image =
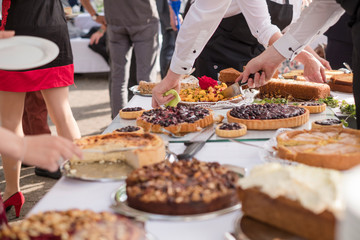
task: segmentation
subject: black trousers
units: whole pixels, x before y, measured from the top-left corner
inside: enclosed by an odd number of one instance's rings
[[[358,21],[352,26],[353,47],[353,71],[354,75],[353,80],[353,91],[356,107],[357,129],[360,129],[360,20],[356,20]]]

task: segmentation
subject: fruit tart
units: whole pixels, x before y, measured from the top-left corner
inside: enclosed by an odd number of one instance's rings
[[[129,126],[131,125],[124,127],[116,129],[115,131],[114,129],[115,134],[117,132],[127,132],[140,133],[144,133],[144,129],[142,127],[136,126]]]
[[[247,130],[247,129],[246,125],[240,123],[236,123],[224,123],[220,124],[217,126],[215,131],[218,136],[220,137],[229,138],[233,138],[242,136],[246,134]]]
[[[338,119],[325,119],[321,120],[317,120],[313,122],[312,121],[312,126],[313,130],[315,128],[343,128],[343,123]]]
[[[139,107],[130,107],[128,108],[124,108],[119,111],[119,114],[121,118],[126,119],[135,119],[141,115],[144,110],[143,108]]]
[[[325,103],[313,102],[303,102],[299,104],[299,106],[304,108],[308,109],[311,114],[316,113],[320,113],[325,111],[326,109],[326,105]]]
[[[266,130],[284,128],[295,127],[300,126],[308,122],[309,118],[309,110],[301,107],[291,105],[279,104],[274,104],[266,103],[264,104],[257,104],[243,105],[232,109],[227,112],[227,116],[228,122],[233,122],[245,124],[247,127],[247,129],[262,130]]]
[[[138,127],[139,126],[143,127],[146,132],[149,131],[159,133],[161,133],[163,128],[173,133],[186,132],[194,132],[199,130],[213,123],[213,114],[212,110],[208,109],[198,106],[193,106],[179,105],[175,107],[158,108],[146,111],[144,111],[142,115],[138,117],[136,122]]]

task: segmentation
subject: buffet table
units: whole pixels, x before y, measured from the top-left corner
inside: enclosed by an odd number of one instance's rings
[[[73,208],[84,209],[90,209],[96,211],[113,211],[110,207],[113,202],[110,195],[124,183],[120,182],[110,182],[106,183],[81,181],[62,177],[31,211],[30,214],[49,210],[64,210]],[[235,220],[241,216],[240,210],[208,220],[202,221],[174,222],[164,221],[149,221],[145,224],[147,231],[151,233],[159,240],[181,240],[197,240],[201,239],[212,240],[224,239],[225,232],[233,232]],[[221,163],[231,164],[243,167],[248,170],[254,166],[263,163],[259,154],[259,149],[253,147],[245,146],[224,140],[215,139],[206,144],[204,147],[196,156],[199,160],[208,161],[217,161]],[[151,109],[151,97],[135,96],[128,104],[129,107],[140,106],[146,109]],[[274,135],[275,131],[257,131],[257,136],[265,136],[261,140],[253,139],[244,139],[241,141],[251,141],[251,143],[261,146],[265,144],[268,137]],[[185,148],[183,142],[176,142],[170,141],[169,149],[177,154],[182,152]],[[118,115],[104,132],[109,132],[123,125]],[[310,117],[310,122],[319,117],[316,113]],[[303,126],[309,129],[310,123]],[[325,115],[332,115],[328,111]]]

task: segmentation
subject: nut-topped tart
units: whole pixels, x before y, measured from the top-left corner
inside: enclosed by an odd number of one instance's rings
[[[294,127],[300,126],[308,122],[309,118],[309,110],[301,107],[290,105],[264,103],[266,104],[256,104],[244,105],[236,107],[231,110],[227,112],[227,118],[229,122],[234,122],[241,123],[246,125],[248,129],[263,130],[277,129],[281,128]]]
[[[146,133],[118,132],[111,133],[84,137],[74,141],[81,149],[90,149],[106,151],[111,151],[124,148],[135,148],[132,150],[105,154],[94,152],[84,152],[84,159],[80,159],[73,157],[70,161],[71,164],[80,164],[107,161],[113,162],[122,161],[126,161],[126,163],[135,168],[138,168],[143,166],[160,162],[165,159],[165,146],[162,138],[154,134]]]
[[[126,119],[135,119],[141,115],[145,110],[143,108],[139,107],[130,107],[128,108],[124,108],[119,111],[119,114],[121,118]]]
[[[73,210],[61,211],[50,211],[32,215],[21,221],[15,222],[9,226],[3,226],[0,232],[0,239],[5,240],[62,240],[119,240],[146,240],[146,234],[143,226],[142,225],[122,216],[107,212],[102,212],[98,213],[88,210],[83,210],[71,209]]]
[[[236,205],[238,201],[236,194],[236,183],[239,177],[236,173],[230,171],[216,162],[202,162],[195,159],[189,161],[185,160],[176,161],[172,163],[164,162],[150,166],[146,166],[136,170],[131,173],[126,180],[127,201],[129,206],[140,210],[152,213],[171,215],[187,215],[211,212]]]
[[[326,109],[326,105],[325,103],[313,102],[303,102],[298,105],[309,110],[310,113],[320,113],[325,111]]]
[[[146,111],[144,111],[142,115],[138,117],[136,122],[138,126],[143,127],[145,131],[150,131],[158,133],[162,133],[162,128],[174,133],[183,132],[194,132],[199,130],[213,123],[213,113],[211,110],[198,106],[179,106],[175,107],[158,108]]]
[[[230,138],[239,137],[245,135],[247,131],[247,129],[246,125],[238,123],[222,123],[217,126],[215,131],[218,136],[226,138]]]

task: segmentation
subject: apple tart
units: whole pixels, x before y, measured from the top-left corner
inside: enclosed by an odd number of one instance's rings
[[[263,104],[256,104],[244,105],[236,107],[231,110],[227,112],[227,118],[229,122],[233,122],[245,124],[247,127],[247,129],[262,130],[269,130],[274,129],[295,127],[300,126],[308,122],[309,118],[309,110],[301,107],[290,105],[276,104],[272,104],[267,103]]]
[[[342,170],[346,170],[351,168],[360,163],[360,130],[332,127],[334,128],[318,128],[309,130],[286,131],[277,135],[277,148],[278,156],[281,158],[302,163],[313,166]]]

